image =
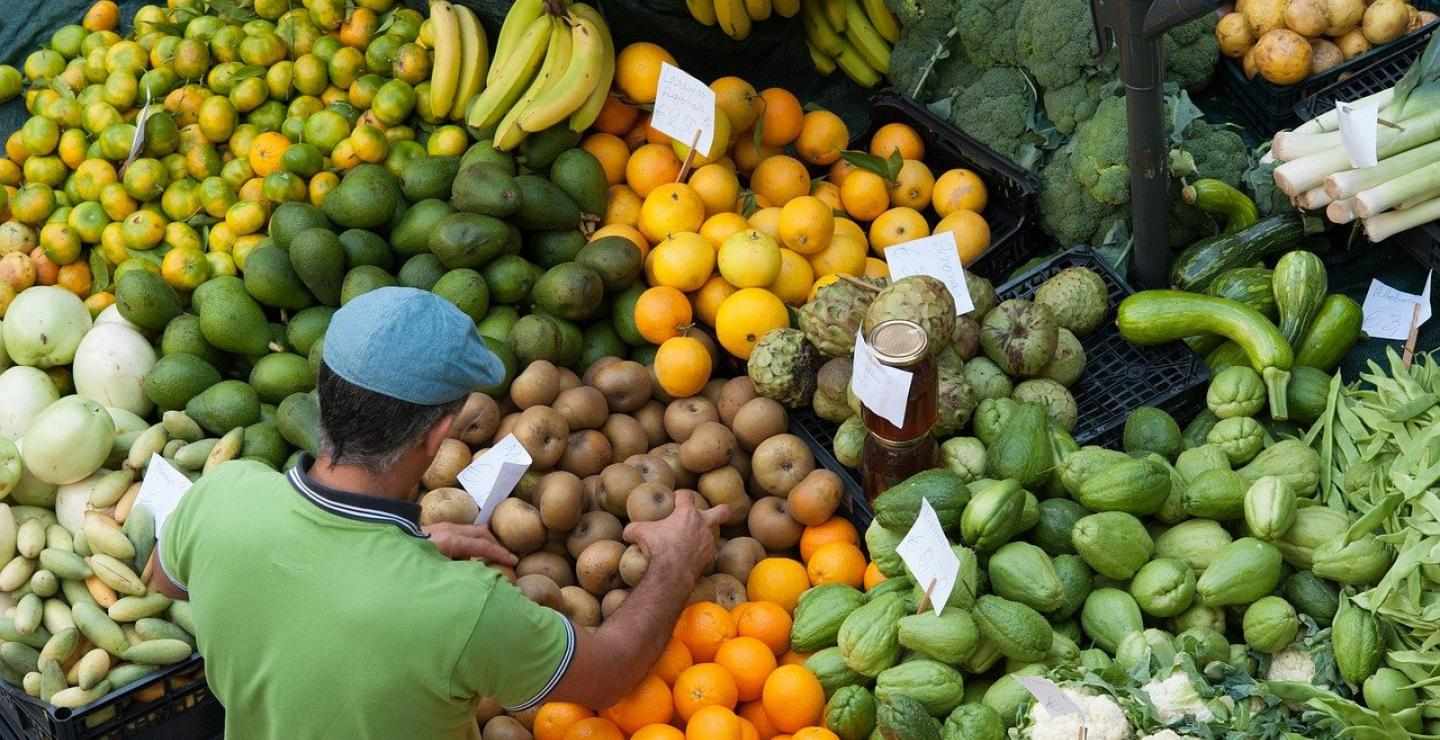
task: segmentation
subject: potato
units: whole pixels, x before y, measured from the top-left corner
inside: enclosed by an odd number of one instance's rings
[[[1237,12],[1232,12],[1222,17],[1217,24],[1216,35],[1220,51],[1226,56],[1237,59],[1242,58],[1255,42],[1255,38],[1248,23],[1242,14]]]
[[[1311,67],[1311,75],[1320,74],[1342,63],[1345,58],[1343,53],[1335,43],[1327,39],[1316,39],[1311,41],[1312,52]]]
[[[1269,82],[1279,85],[1292,85],[1304,80],[1309,73],[1312,51],[1310,44],[1305,38],[1288,29],[1277,29],[1264,34],[1257,43],[1255,49],[1255,60],[1258,71]]]
[[[1360,23],[1366,8],[1364,0],[1326,0],[1329,25],[1324,34],[1333,38],[1345,35],[1356,28]]]
[[[1366,39],[1371,45],[1379,45],[1393,41],[1404,35],[1409,23],[1409,7],[1401,0],[1377,0],[1364,11],[1361,29]]]
[[[1285,14],[1288,0],[1247,0],[1243,13],[1255,37],[1262,37],[1271,30],[1285,28]]]
[[[1329,10],[1327,0],[1290,0],[1286,8],[1284,16],[1286,27],[1306,37],[1314,37],[1322,35],[1329,28]]]
[[[1348,60],[1368,52],[1372,47],[1359,28],[1355,28],[1335,40],[1345,59]]]
[[[457,488],[437,488],[426,493],[420,500],[421,510],[421,526],[442,522],[461,524],[473,524],[479,515],[479,509],[474,499],[466,492]]]
[[[470,464],[472,452],[462,440],[451,438],[443,441],[436,455],[422,477],[422,484],[427,490],[458,486],[458,474]]]

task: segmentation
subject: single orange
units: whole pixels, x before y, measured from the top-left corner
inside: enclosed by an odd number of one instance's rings
[[[792,199],[810,194],[811,182],[810,175],[804,164],[797,159],[784,155],[778,155],[767,158],[758,164],[751,176],[750,185],[752,190],[768,199],[774,205],[783,206]]]
[[[675,234],[656,245],[645,262],[646,281],[653,286],[668,286],[687,293],[700,289],[712,275],[716,262],[716,250],[707,239],[694,232],[683,231]]]
[[[81,25],[88,32],[113,31],[117,28],[119,21],[119,7],[113,0],[98,0],[85,14]]]
[[[783,731],[796,732],[804,728],[814,726],[819,722],[825,702],[824,691],[818,679],[803,666],[788,665],[777,668],[767,679],[763,688],[763,705],[774,726]]]
[[[733,618],[721,605],[711,602],[698,602],[687,607],[680,616],[675,627],[675,636],[684,643],[697,663],[703,663],[711,661],[722,642],[735,636],[736,630]]]
[[[753,172],[760,162],[770,157],[783,153],[783,148],[778,146],[756,145],[753,129],[747,129],[736,135],[732,152],[732,156],[737,169],[741,173],[748,174]]]
[[[863,578],[863,584],[864,590],[868,591],[888,579],[879,569],[878,564],[871,562],[866,567]]]
[[[642,233],[653,242],[660,242],[675,234],[683,232],[698,232],[706,216],[706,207],[696,190],[687,183],[671,182],[659,185],[644,196],[638,225]]]
[[[766,679],[777,666],[775,655],[766,644],[755,638],[749,637],[735,637],[722,644],[716,654],[714,661],[729,671],[736,684],[739,701],[752,701],[759,699]]]
[[[668,684],[672,685],[682,671],[695,663],[689,649],[684,642],[677,637],[672,637],[653,668],[654,673]]]
[[[726,76],[714,80],[709,86],[715,94],[717,104],[737,131],[749,130],[763,110],[763,101],[760,95],[750,83],[736,76]]]
[[[841,200],[846,211],[854,220],[867,222],[879,217],[889,206],[889,198],[887,182],[879,175],[868,170],[858,169],[846,176],[841,186]]]
[[[675,288],[664,286],[658,286],[647,289],[639,297],[635,306],[635,320],[637,329],[645,339],[657,345],[672,337],[679,336],[682,329],[693,322],[693,313],[689,301],[683,293]]]
[[[733,211],[735,204],[740,193],[739,181],[733,169],[717,162],[704,165],[693,171],[688,182],[704,204],[706,216],[714,216],[718,214]]]
[[[841,202],[840,190],[839,186],[828,180],[820,180],[812,182],[812,188],[811,195],[817,197],[834,211],[838,211],[843,212],[843,206]]]
[[[739,719],[741,734],[741,740],[759,740],[759,736],[758,731],[754,724],[741,716]]]
[[[914,209],[907,207],[893,207],[880,214],[872,223],[869,230],[868,239],[871,249],[878,255],[883,255],[885,249],[891,246],[904,243],[930,235],[930,227],[924,216]]]
[[[630,736],[630,740],[686,740],[684,732],[668,724],[657,724],[644,727]]]
[[[747,222],[749,226],[769,236],[778,242],[780,238],[780,222],[783,208],[773,206],[766,206],[757,210],[748,217]]]
[[[841,235],[837,233],[825,250],[810,257],[810,261],[814,274],[821,276],[841,274],[858,276],[862,273],[867,250],[863,239],[856,239],[848,235]]]
[[[616,59],[615,85],[630,102],[641,104],[654,103],[657,93],[662,64],[678,65],[674,57],[662,47],[648,42],[637,42],[629,45],[622,49]]]
[[[815,272],[810,262],[802,255],[792,250],[781,248],[780,253],[780,269],[775,278],[766,288],[787,304],[798,307],[806,302],[815,277]]]
[[[840,159],[841,152],[849,144],[849,131],[843,120],[833,112],[826,110],[816,110],[804,114],[801,131],[795,143],[796,151],[805,162],[813,165],[824,166],[832,164]]]
[[[648,676],[628,695],[604,711],[601,715],[616,724],[621,730],[628,734],[636,732],[643,727],[654,724],[666,724],[672,719],[674,712],[673,698],[669,687],[660,677],[653,675]]]
[[[906,124],[897,122],[883,125],[872,136],[870,144],[870,153],[886,159],[894,152],[898,150],[904,159],[923,160],[925,151],[924,141],[914,129]]]
[[[607,199],[605,212],[602,216],[602,223],[606,225],[621,224],[633,227],[638,227],[641,210],[643,206],[643,198],[627,185],[623,184],[614,184],[607,189]]]
[[[772,87],[764,90],[760,93],[763,102],[760,127],[763,143],[769,146],[783,147],[796,140],[802,130],[804,114],[803,107],[796,96],[783,88]]]
[[[642,198],[661,185],[675,182],[681,169],[681,162],[668,144],[649,143],[640,147],[632,153],[626,163],[625,170],[627,184]]]
[[[720,707],[732,711],[737,702],[738,690],[735,680],[728,670],[718,664],[708,662],[697,664],[683,671],[675,682],[674,691],[675,708],[681,720],[688,720],[704,707]]]
[[[534,718],[533,731],[536,740],[563,740],[569,728],[580,721],[594,717],[595,713],[580,704],[564,702],[547,702],[540,707]]]
[[[840,542],[833,542],[820,547],[812,553],[806,564],[807,572],[813,587],[829,583],[841,583],[858,589],[863,585],[865,570],[867,565],[864,555],[856,545]]]
[[[713,328],[716,324],[720,307],[726,299],[739,290],[728,283],[722,276],[712,275],[701,288],[690,295],[694,315],[704,324]]]
[[[736,623],[737,635],[756,638],[767,645],[776,656],[782,655],[789,647],[791,629],[793,625],[792,619],[783,607],[771,602],[758,601],[739,604],[732,612]]]
[[[690,718],[686,725],[685,740],[743,740],[739,718],[730,709],[720,706],[708,706],[698,710],[694,716]]]
[[[614,723],[604,718],[594,717],[581,720],[570,726],[564,735],[562,740],[625,740],[625,736]]]
[[[256,175],[263,177],[283,170],[282,157],[291,144],[290,140],[282,134],[277,132],[265,132],[256,137],[252,143],[248,155],[249,164]]]
[[[934,177],[927,165],[919,160],[904,160],[896,178],[896,182],[891,185],[889,193],[892,204],[922,210],[930,205],[935,181]]]
[[[613,186],[625,181],[626,166],[631,154],[630,149],[619,136],[609,133],[601,132],[592,134],[582,141],[581,148],[593,155],[600,162],[608,183]]]
[[[737,291],[722,302],[717,313],[715,327],[718,341],[729,353],[740,359],[748,359],[758,340],[771,330],[789,327],[789,315],[783,300],[764,288],[745,288]]]
[[[838,736],[833,732],[828,729],[820,727],[806,727],[796,732],[791,736],[791,740],[839,740]]]
[[[789,558],[777,557],[770,557],[762,560],[751,570],[747,583],[747,597],[752,601],[770,601],[782,607],[788,613],[792,613],[801,594],[811,586],[805,567],[801,562]]]
[[[815,551],[824,545],[834,542],[847,542],[858,547],[860,540],[859,535],[853,524],[841,517],[835,517],[822,525],[807,527],[803,530],[799,546],[802,560],[808,561]]]
[[[779,662],[781,666],[792,665],[804,666],[811,654],[799,653],[791,649],[780,657]]]
[[[712,214],[701,226],[700,233],[711,245],[717,247],[733,234],[751,227],[745,217],[733,212]]]
[[[710,352],[700,340],[689,336],[678,336],[666,340],[660,346],[653,361],[655,375],[662,389],[673,398],[687,398],[700,392],[711,378],[712,362]]]
[[[936,225],[935,233],[949,232],[954,235],[957,251],[963,265],[969,266],[990,247],[991,233],[987,222],[980,214],[970,210],[961,209],[952,212]]]
[[[945,171],[935,182],[932,192],[932,205],[937,214],[943,218],[958,210],[983,211],[988,201],[988,192],[982,179],[971,170],[960,168]]]
[[[837,186],[841,186],[847,176],[857,168],[843,157],[832,164],[827,173],[827,180]]]
[[[784,245],[802,255],[812,255],[823,251],[828,245],[834,233],[834,216],[833,209],[819,198],[812,195],[804,195],[791,200],[782,207],[780,223],[780,237]]]
[[[863,273],[863,277],[874,278],[889,278],[889,272],[888,263],[882,259],[874,257],[866,257]]]
[[[617,136],[622,136],[631,129],[639,118],[640,114],[638,109],[624,102],[616,95],[612,94],[607,97],[593,126],[597,131]]]

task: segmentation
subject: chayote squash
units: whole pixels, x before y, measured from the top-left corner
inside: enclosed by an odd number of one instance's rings
[[[1066,619],[1074,615],[1080,608],[1092,589],[1093,574],[1089,566],[1077,555],[1060,555],[1053,560],[1053,568],[1062,586],[1063,600],[1060,606],[1051,612],[1052,619]]]
[[[1346,600],[1341,606],[1332,624],[1331,633],[1336,664],[1342,678],[1349,684],[1359,685],[1376,672],[1385,653],[1379,621],[1373,614],[1351,604]]]
[[[985,638],[982,633],[980,641],[967,659],[961,662],[959,666],[965,673],[974,675],[985,673],[1005,656],[1000,652],[998,644]]]
[[[1039,521],[1029,537],[1048,554],[1055,556],[1075,553],[1071,538],[1073,527],[1078,520],[1091,513],[1078,503],[1068,498],[1050,498],[1039,502]]]
[[[863,676],[874,677],[897,662],[899,658],[898,624],[905,611],[903,598],[895,594],[887,594],[856,609],[844,618],[837,636],[838,644],[847,666]]]
[[[1242,622],[1243,637],[1250,648],[1260,653],[1274,653],[1286,648],[1294,641],[1300,626],[1298,617],[1293,607],[1283,598],[1276,596],[1266,596],[1249,605],[1244,614]]]
[[[1072,496],[1078,495],[1081,487],[1086,479],[1102,470],[1131,459],[1125,453],[1096,446],[1085,446],[1067,456],[1064,462],[1057,466],[1056,473],[1066,491]]]
[[[1014,535],[1025,533],[1034,528],[1039,522],[1040,515],[1039,498],[1029,491],[1025,491],[1025,495],[1020,517],[1018,521]]]
[[[942,731],[942,740],[1005,740],[1006,735],[1005,723],[997,712],[983,703],[966,703],[958,707],[946,718]]]
[[[1246,492],[1244,500],[1244,514],[1247,527],[1251,534],[1265,540],[1275,540],[1283,536],[1295,520],[1297,509],[1297,499],[1293,492],[1279,477],[1265,476],[1254,482]]]
[[[978,599],[972,614],[982,636],[996,644],[1002,654],[1009,658],[1029,662],[1041,661],[1050,649],[1053,638],[1053,632],[1047,620],[1038,612],[1024,604],[997,596],[987,594]]]
[[[987,475],[998,480],[1015,480],[1025,489],[1037,488],[1046,482],[1052,474],[1053,450],[1047,413],[1043,405],[1021,402],[1011,413],[993,443],[987,443]]]
[[[887,593],[896,593],[909,600],[911,596],[914,584],[908,574],[893,577],[889,577],[865,592],[865,598],[867,602],[875,599]]]
[[[1155,539],[1155,558],[1173,558],[1186,562],[1196,574],[1203,571],[1233,539],[1229,532],[1212,519],[1192,519],[1180,523],[1166,530]]]
[[[960,563],[955,584],[944,606],[970,610],[981,590],[981,573],[977,556],[973,550],[962,545],[952,545],[951,549]],[[907,599],[906,611],[913,613],[925,597],[925,591],[929,584],[914,583],[911,596]]]
[[[967,484],[985,476],[986,454],[984,444],[976,437],[955,437],[944,442],[940,448],[942,464],[948,469],[955,473]]]
[[[820,682],[827,698],[831,696],[839,689],[846,686],[862,686],[868,683],[868,679],[850,669],[838,647],[828,647],[812,654],[805,661],[805,666]]]
[[[982,703],[993,710],[1008,727],[1013,727],[1019,720],[1021,712],[1032,702],[1030,693],[1019,681],[1019,677],[1043,677],[1048,670],[1046,666],[1039,664],[1026,666],[1014,672],[1007,673],[991,685],[982,698]]]
[[[1044,550],[1027,542],[1009,542],[992,554],[988,562],[988,572],[991,590],[1001,597],[1019,602],[1041,612],[1050,612],[1060,607],[1064,601],[1064,592],[1051,560]]]
[[[842,623],[867,600],[864,593],[845,584],[831,583],[812,588],[801,594],[794,611],[791,635],[791,647],[799,653],[811,653],[835,645]]]
[[[942,717],[947,715],[962,702],[964,694],[963,677],[957,670],[946,664],[930,659],[911,660],[883,671],[876,677],[875,696],[881,701],[887,701],[898,695],[908,696],[920,702],[931,716]]]
[[[1126,460],[1102,469],[1085,479],[1075,497],[1077,501],[1090,510],[1098,512],[1119,511],[1140,515],[1154,514],[1162,507],[1171,490],[1171,479],[1166,465],[1144,458]]]
[[[884,527],[877,521],[873,521],[867,528],[865,534],[865,543],[871,559],[883,575],[890,578],[902,575],[906,572],[903,560],[896,550],[905,533],[896,533]]]
[[[1008,422],[1011,415],[1018,408],[1019,403],[1009,398],[987,398],[980,402],[973,416],[973,428],[976,436],[987,449],[993,445]]]
[[[1390,569],[1395,557],[1393,549],[1373,535],[1367,534],[1347,543],[1341,538],[1335,538],[1314,550],[1312,569],[1315,575],[1344,585],[1355,586],[1369,586],[1378,583]]]
[[[1068,497],[1069,494],[1056,472],[1070,455],[1079,450],[1079,446],[1068,431],[1052,423],[1049,430],[1053,455],[1052,462],[1052,473],[1040,491],[1044,498]]]
[[[1315,551],[1326,544],[1344,536],[1350,524],[1349,519],[1345,513],[1322,506],[1309,506],[1297,509],[1295,521],[1282,537],[1275,542],[1286,562],[1297,569],[1310,570],[1313,565]]]
[[[877,701],[870,691],[861,686],[851,685],[840,688],[829,697],[823,712],[823,725],[842,740],[866,740],[876,728]]]
[[[1321,463],[1319,453],[1304,442],[1296,439],[1283,439],[1260,452],[1238,472],[1252,482],[1264,476],[1275,476],[1281,478],[1301,498],[1313,497],[1319,482]]]
[[[1259,373],[1249,366],[1236,365],[1228,367],[1216,374],[1209,385],[1206,396],[1206,403],[1209,410],[1220,420],[1238,417],[1252,417],[1264,409],[1267,401],[1266,389]]]
[[[1183,503],[1184,492],[1187,485],[1186,480],[1172,464],[1154,453],[1147,453],[1145,459],[1159,465],[1166,471],[1170,481],[1169,492],[1159,508],[1154,514],[1155,518],[1164,524],[1175,524],[1187,518]]]
[[[1112,654],[1116,651],[1122,641],[1130,634],[1141,632],[1144,628],[1143,618],[1139,607],[1132,596],[1124,591],[1113,588],[1101,588],[1093,591],[1087,598],[1081,610],[1081,623],[1085,632],[1097,646]]]
[[[1125,452],[1132,454],[1144,452],[1154,452],[1169,460],[1174,460],[1184,446],[1181,430],[1172,416],[1163,410],[1149,406],[1142,406],[1133,410],[1127,418],[1123,433],[1123,445]]]
[[[901,646],[917,654],[948,664],[959,664],[973,653],[979,641],[978,627],[968,611],[947,606],[938,616],[931,610],[905,616],[899,622],[898,641]]]
[[[1175,467],[1187,483],[1192,482],[1201,474],[1212,470],[1221,469],[1230,470],[1230,465],[1228,457],[1222,449],[1217,446],[1205,444],[1186,449],[1180,454],[1175,463]]]
[[[880,702],[877,711],[877,728],[883,740],[941,740],[940,722],[929,714],[921,702],[902,694],[890,697],[888,701]]]
[[[1286,599],[1295,607],[1298,612],[1309,617],[1322,626],[1329,626],[1335,617],[1339,604],[1339,591],[1334,585],[1309,571],[1297,571],[1285,580],[1282,591]]]
[[[1020,661],[1013,659],[1007,659],[1004,668],[1007,673],[1013,672],[1031,665],[1040,665],[1048,667],[1055,667],[1073,665],[1078,664],[1080,650],[1074,640],[1063,633],[1057,628],[1054,632],[1051,647],[1043,660],[1035,662]]]
[[[873,502],[875,521],[891,531],[902,535],[911,529],[920,511],[922,500],[928,500],[943,529],[949,531],[959,526],[961,516],[970,498],[970,493],[961,477],[948,469],[938,468],[920,472],[891,487],[880,494]]]
[[[1181,614],[1171,620],[1171,627],[1178,632],[1182,632],[1193,629],[1210,629],[1223,633],[1227,622],[1223,608],[1206,606],[1193,602],[1191,607]]]
[[[1078,664],[1089,671],[1099,674],[1107,670],[1113,665],[1113,660],[1104,650],[1097,648],[1081,650]]]
[[[1006,542],[1020,530],[1026,502],[1026,492],[1016,480],[980,480],[971,485],[972,498],[965,508],[961,521],[961,535],[964,543],[983,552],[993,551]]]
[[[1264,446],[1265,431],[1258,421],[1249,417],[1234,417],[1226,419],[1221,419],[1211,430],[1207,437],[1207,443],[1219,446],[1226,454],[1232,465],[1243,465],[1255,457]]]
[[[1225,547],[1199,577],[1196,588],[1201,603],[1210,606],[1244,605],[1249,604],[1272,592],[1279,584],[1282,573],[1282,558],[1279,550],[1272,544],[1253,538],[1246,537],[1236,540]]]
[[[1367,708],[1378,712],[1387,711],[1393,714],[1402,712],[1416,707],[1420,700],[1418,690],[1410,685],[1414,682],[1404,673],[1394,668],[1382,667],[1363,682],[1363,694]]]
[[[1245,495],[1251,483],[1241,475],[1227,468],[1202,472],[1186,486],[1182,500],[1186,513],[1191,516],[1220,521],[1228,521],[1243,518]]]
[[[1207,408],[1199,412],[1184,429],[1182,433],[1182,444],[1186,450],[1204,445],[1210,430],[1219,419]]]
[[[1074,643],[1083,639],[1083,634],[1077,620],[1069,619],[1057,623],[1052,617],[1051,621],[1053,630],[1057,639],[1062,637]],[[1052,654],[1059,652],[1052,648]]]
[[[1143,612],[1149,616],[1165,618],[1177,616],[1189,607],[1195,596],[1196,578],[1195,573],[1185,561],[1171,558],[1157,558],[1147,563],[1136,573],[1129,586],[1129,591]]]
[[[1157,629],[1146,629],[1126,636],[1116,650],[1115,663],[1128,674],[1133,674],[1143,665],[1147,671],[1167,670],[1173,663],[1177,650],[1173,637],[1170,633]]]
[[[1143,523],[1133,515],[1123,512],[1103,512],[1084,517],[1076,523],[1072,533],[1072,541],[1077,551],[1087,564],[1098,573],[1109,578],[1123,580],[1131,578],[1154,553],[1154,544]]]

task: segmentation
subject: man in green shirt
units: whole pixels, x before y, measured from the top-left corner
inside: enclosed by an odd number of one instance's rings
[[[335,314],[325,338],[318,388],[324,441],[319,455],[282,474],[258,463],[237,460],[217,467],[189,490],[161,529],[153,586],[169,595],[190,600],[208,681],[226,709],[226,738],[377,740],[480,737],[472,712],[479,697],[492,697],[515,712],[555,699],[603,709],[625,695],[645,676],[664,647],[688,595],[715,552],[715,527],[727,516],[724,506],[701,511],[685,496],[666,520],[628,526],[624,537],[649,553],[651,566],[620,608],[594,631],[577,630],[562,614],[527,600],[503,575],[473,557],[508,566],[517,562],[482,526],[419,524],[418,485],[470,390],[499,380],[503,370],[463,312],[430,292],[388,287],[355,298]]]

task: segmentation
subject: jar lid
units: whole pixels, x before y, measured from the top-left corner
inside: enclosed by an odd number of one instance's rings
[[[877,360],[887,365],[901,367],[913,365],[925,356],[928,348],[928,338],[924,329],[917,323],[903,319],[890,319],[882,322],[875,327],[867,340]]]

